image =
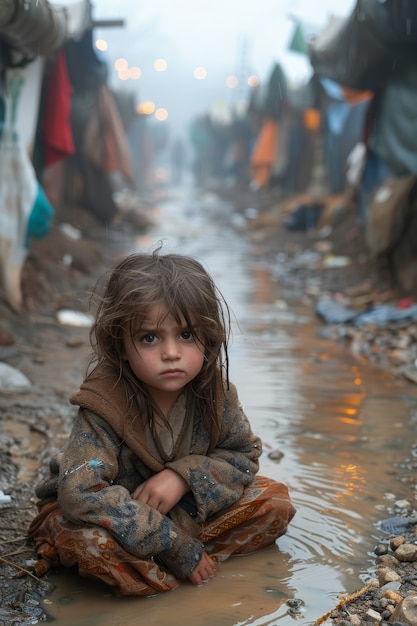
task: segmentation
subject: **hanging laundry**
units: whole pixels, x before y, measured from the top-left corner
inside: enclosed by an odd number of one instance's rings
[[[278,122],[272,119],[267,118],[263,124],[254,147],[251,159],[252,181],[257,188],[263,188],[268,186],[270,178],[271,170],[276,158],[276,149],[278,138]]]
[[[44,147],[44,166],[47,167],[73,154],[75,150],[74,145],[70,120],[71,106],[71,98],[73,90],[70,82],[65,55],[62,48],[57,51],[47,84],[45,107],[42,129],[42,136]]]

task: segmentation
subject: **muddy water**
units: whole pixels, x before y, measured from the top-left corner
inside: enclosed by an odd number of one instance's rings
[[[149,250],[161,239],[166,251],[179,251],[198,257],[211,273],[230,304],[234,315],[233,342],[230,350],[231,373],[254,429],[265,442],[260,472],[288,484],[297,510],[288,534],[271,547],[249,556],[232,558],[221,566],[218,576],[201,589],[185,584],[173,593],[152,598],[116,598],[110,590],[67,573],[55,578],[57,589],[44,604],[57,625],[114,626],[213,626],[267,626],[312,623],[336,605],[339,592],[358,590],[367,579],[367,569],[374,561],[369,554],[380,535],[375,525],[377,521],[393,514],[393,499],[412,497],[411,489],[399,482],[392,471],[393,464],[407,456],[416,427],[413,418],[417,411],[417,393],[412,386],[362,364],[339,345],[319,338],[317,319],[298,295],[275,284],[268,267],[229,226],[230,208],[209,195],[199,199],[184,194],[161,204],[158,225],[149,236],[138,238],[131,249]],[[291,615],[291,600],[301,600],[300,615]]]

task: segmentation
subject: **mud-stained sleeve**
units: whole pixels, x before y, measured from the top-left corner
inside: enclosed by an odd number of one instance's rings
[[[223,426],[221,439],[213,452],[208,455],[192,454],[165,465],[181,475],[188,485],[194,497],[197,508],[197,522],[203,522],[211,516],[232,505],[242,496],[244,489],[252,483],[259,468],[258,459],[262,452],[262,443],[259,437],[254,434],[248,419],[233,387],[229,394],[223,412]]]
[[[146,558],[160,554],[174,554],[175,575],[181,578],[186,577],[195,567],[202,555],[203,548],[200,542],[188,536],[167,517],[143,503],[131,498],[129,491],[115,482],[119,473],[118,454],[121,440],[108,423],[93,413],[84,409],[80,409],[72,430],[67,447],[61,460],[60,474],[58,488],[58,501],[64,516],[71,522],[93,524],[106,528],[127,551],[139,557]]]

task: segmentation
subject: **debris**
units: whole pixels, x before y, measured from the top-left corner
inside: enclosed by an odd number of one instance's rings
[[[320,203],[313,203],[310,204],[306,203],[299,206],[285,219],[284,224],[288,230],[303,231],[307,231],[315,227],[320,217],[324,207],[324,205]]]
[[[0,392],[7,393],[20,393],[29,390],[32,385],[28,378],[21,372],[15,368],[5,363],[1,362],[0,365]]]
[[[61,309],[56,314],[58,322],[63,325],[73,326],[78,327],[90,327],[93,322],[93,318],[91,315],[80,312],[67,309]]]
[[[4,494],[4,493],[1,489],[0,492],[0,504],[4,504],[12,502],[11,501],[11,496]]]
[[[351,263],[351,259],[346,256],[339,256],[328,254],[323,258],[323,267],[328,268],[340,268],[349,266]]]

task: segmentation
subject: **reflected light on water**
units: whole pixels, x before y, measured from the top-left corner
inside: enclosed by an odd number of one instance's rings
[[[339,505],[348,506],[353,499],[357,500],[360,498],[360,494],[364,492],[367,483],[366,478],[366,474],[364,470],[355,465],[350,464],[346,465],[341,464],[335,471],[335,474],[341,486],[340,490],[336,495]]]
[[[381,516],[381,506],[387,506],[385,495],[388,491],[405,498],[410,490],[398,482],[390,469],[395,454],[401,454],[407,442],[412,440],[412,427],[408,418],[417,405],[416,394],[407,387],[407,403],[402,394],[404,383],[358,364],[354,356],[336,342],[332,344],[316,335],[317,319],[296,294],[274,282],[266,265],[253,256],[245,243],[228,225],[229,207],[214,196],[204,197],[197,193],[166,201],[160,208],[158,231],[135,239],[134,248],[149,251],[163,240],[165,252],[179,251],[197,257],[209,271],[230,305],[234,320],[230,373],[255,432],[263,439],[264,451],[260,459],[261,473],[287,484],[297,511],[287,534],[279,539],[276,547],[227,561],[209,584],[197,589],[185,584],[173,593],[150,599],[119,599],[109,595],[109,589],[93,592],[90,583],[65,576],[54,595],[51,613],[59,626],[74,625],[74,613],[90,626],[135,626],[139,625],[202,626],[293,626],[294,618],[289,611],[288,600],[298,598],[303,602],[297,619],[299,626],[307,626],[333,608],[338,594],[357,590],[366,576],[366,555],[374,547],[378,531],[372,526]],[[70,609],[59,604],[65,590],[75,599]]]

